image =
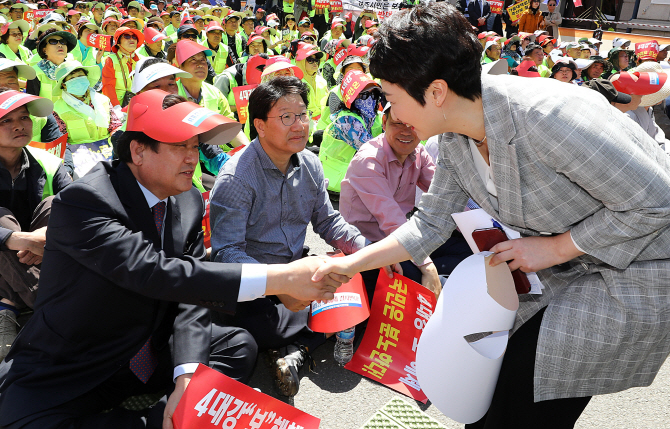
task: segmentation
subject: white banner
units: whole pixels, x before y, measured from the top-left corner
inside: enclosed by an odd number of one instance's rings
[[[344,9],[349,10],[372,10],[376,12],[392,12],[400,10],[401,5],[404,4],[402,0],[383,1],[369,0],[344,0],[342,1]]]

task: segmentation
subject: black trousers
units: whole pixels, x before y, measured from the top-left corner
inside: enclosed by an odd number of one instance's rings
[[[163,412],[168,397],[165,397],[153,407],[140,411],[130,411],[118,406],[127,398],[145,394],[163,393],[168,395],[174,390],[172,360],[169,348],[165,347],[159,354],[158,366],[146,384],[142,383],[127,365],[123,367],[91,391],[64,404],[32,415],[6,426],[7,429],[118,429],[161,428]],[[214,369],[238,381],[247,383],[253,371],[257,355],[256,343],[249,333],[242,329],[232,327],[212,326],[212,342],[209,366]]]
[[[465,425],[465,429],[506,429],[510,428],[521,429],[566,429],[573,428],[577,420],[590,401],[591,397],[585,397],[558,399],[539,402],[534,402],[533,391],[533,384],[536,348],[542,320],[545,309],[544,308],[518,329],[510,339],[504,358],[491,405],[486,415],[476,423]]]

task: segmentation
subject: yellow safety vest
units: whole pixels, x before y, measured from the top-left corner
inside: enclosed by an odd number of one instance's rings
[[[18,46],[19,55],[13,52],[7,44],[2,43],[0,46],[0,52],[8,59],[15,61],[21,61],[27,64],[30,60],[33,55],[31,51],[22,45]]]
[[[54,102],[61,98],[62,90],[56,81],[51,79],[41,70],[39,66],[35,65],[33,67],[36,72],[38,78],[40,82],[40,91],[39,96],[45,98],[52,100]]]
[[[53,188],[53,179],[63,160],[49,153],[44,150],[28,146],[26,148],[41,166],[45,173],[46,179],[42,195],[42,200],[50,196],[54,195]]]
[[[325,97],[328,92],[327,81],[326,83],[325,79],[317,74],[315,77],[316,88],[313,88],[307,80],[303,78],[302,81],[309,87],[308,96],[308,110],[312,110],[312,117],[315,118],[321,116],[321,100]]]
[[[46,117],[38,117],[30,115],[33,125],[33,132],[32,141],[41,142],[41,134],[42,128],[46,125],[47,119]]]
[[[202,82],[201,92],[202,96],[199,103],[201,106],[234,120],[235,118],[226,99],[218,89],[212,85],[205,82]],[[189,97],[180,79],[177,83],[178,89],[178,94],[188,99]]]
[[[227,61],[229,53],[229,47],[220,42],[219,46],[218,51],[209,48],[209,46],[206,37],[202,44],[212,52],[212,57],[210,57],[210,61],[214,70],[216,74],[222,73],[227,67]]]
[[[320,147],[319,158],[322,164],[324,172],[324,177],[328,179],[328,190],[339,193],[341,189],[341,182],[345,176],[348,167],[356,152],[354,148],[342,140],[336,138],[333,129],[334,125],[332,122],[326,129],[323,134],[323,139]],[[372,127],[372,136],[380,135],[382,131],[381,120],[381,116],[377,115]],[[359,115],[347,110],[342,110],[337,117],[347,116],[351,116],[363,123],[365,122]]]
[[[242,37],[239,33],[235,33],[235,43],[237,54],[238,59],[241,58],[244,52],[242,46]],[[222,36],[222,43],[227,46],[228,46],[228,37],[227,33],[224,32]]]
[[[97,51],[95,48],[89,47],[86,52],[86,56],[84,58],[82,51],[81,42],[78,41],[77,46],[70,52],[75,60],[80,62],[82,65],[87,66],[97,65],[96,61]]]
[[[59,99],[54,105],[54,111],[58,114],[65,124],[68,132],[68,143],[73,144],[80,144],[94,142],[108,138],[110,135],[107,128],[98,127],[95,123],[94,119],[87,116],[77,111],[67,104],[63,99]],[[111,104],[108,98],[102,94],[95,94],[99,97],[103,97],[104,110],[108,112],[111,108]]]

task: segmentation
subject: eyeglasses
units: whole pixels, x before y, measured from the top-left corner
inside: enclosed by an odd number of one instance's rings
[[[366,91],[360,93],[357,98],[363,100],[365,100],[372,97],[374,98],[378,98],[378,95],[376,91]]]
[[[280,118],[282,123],[288,127],[292,126],[299,117],[301,122],[301,123],[305,124],[309,121],[313,113],[309,110],[301,114],[288,113],[278,116],[268,116],[268,118]]]
[[[307,59],[306,57],[306,62],[312,64],[318,64],[320,60],[316,57],[308,57]]]
[[[47,43],[51,45],[58,45],[67,46],[67,43],[65,39],[60,38],[58,39],[52,38],[48,40],[47,39]]]
[[[125,33],[121,35],[121,39],[122,38],[126,40],[133,40],[138,41],[138,37],[135,34]]]
[[[9,37],[22,37],[23,35],[24,34],[20,31],[16,31],[18,32],[9,32]]]
[[[182,39],[197,40],[197,34],[189,33],[181,36]]]

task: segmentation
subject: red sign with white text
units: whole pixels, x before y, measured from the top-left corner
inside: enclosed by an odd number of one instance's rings
[[[32,10],[24,12],[23,19],[29,22],[35,19],[38,20],[43,18],[55,9],[39,9],[37,10]]]
[[[236,87],[233,88],[236,106],[240,123],[245,124],[248,118],[248,109],[249,97],[253,91],[258,85],[254,84],[255,85],[248,85]]]
[[[416,351],[422,330],[435,309],[436,301],[433,292],[403,276],[396,273],[392,280],[384,272],[380,272],[376,285],[370,316],[364,337],[352,359],[345,368],[379,382],[422,403],[427,403],[427,397],[420,387],[416,375]]]
[[[175,429],[206,429],[218,427],[232,429],[317,429],[320,423],[319,419],[278,400],[259,392],[204,365],[199,364],[173,415],[173,422]]]
[[[42,149],[62,159],[64,158],[67,142],[68,136],[67,132],[57,139],[51,142],[46,143],[30,141],[29,146],[37,148]]]
[[[89,35],[88,42],[89,46],[103,51],[110,52],[112,51],[112,35],[106,35],[93,33]]]
[[[210,191],[206,191],[208,192],[201,193],[205,204],[205,214],[203,218],[202,224],[204,235],[204,244],[205,248],[211,247],[211,236],[210,213]]]
[[[342,1],[340,0],[330,0],[330,12],[333,14],[338,14],[343,12],[343,8]]]
[[[503,4],[504,6],[504,1],[502,0],[488,0],[488,1],[490,5],[490,12],[494,14],[502,14]]]
[[[349,282],[342,285],[338,288],[333,299],[322,303],[315,301],[310,305],[310,313],[308,321],[308,326],[312,331],[325,333],[334,332],[338,332],[352,327],[366,320],[370,315],[368,299],[363,280],[360,274],[356,274]]]

